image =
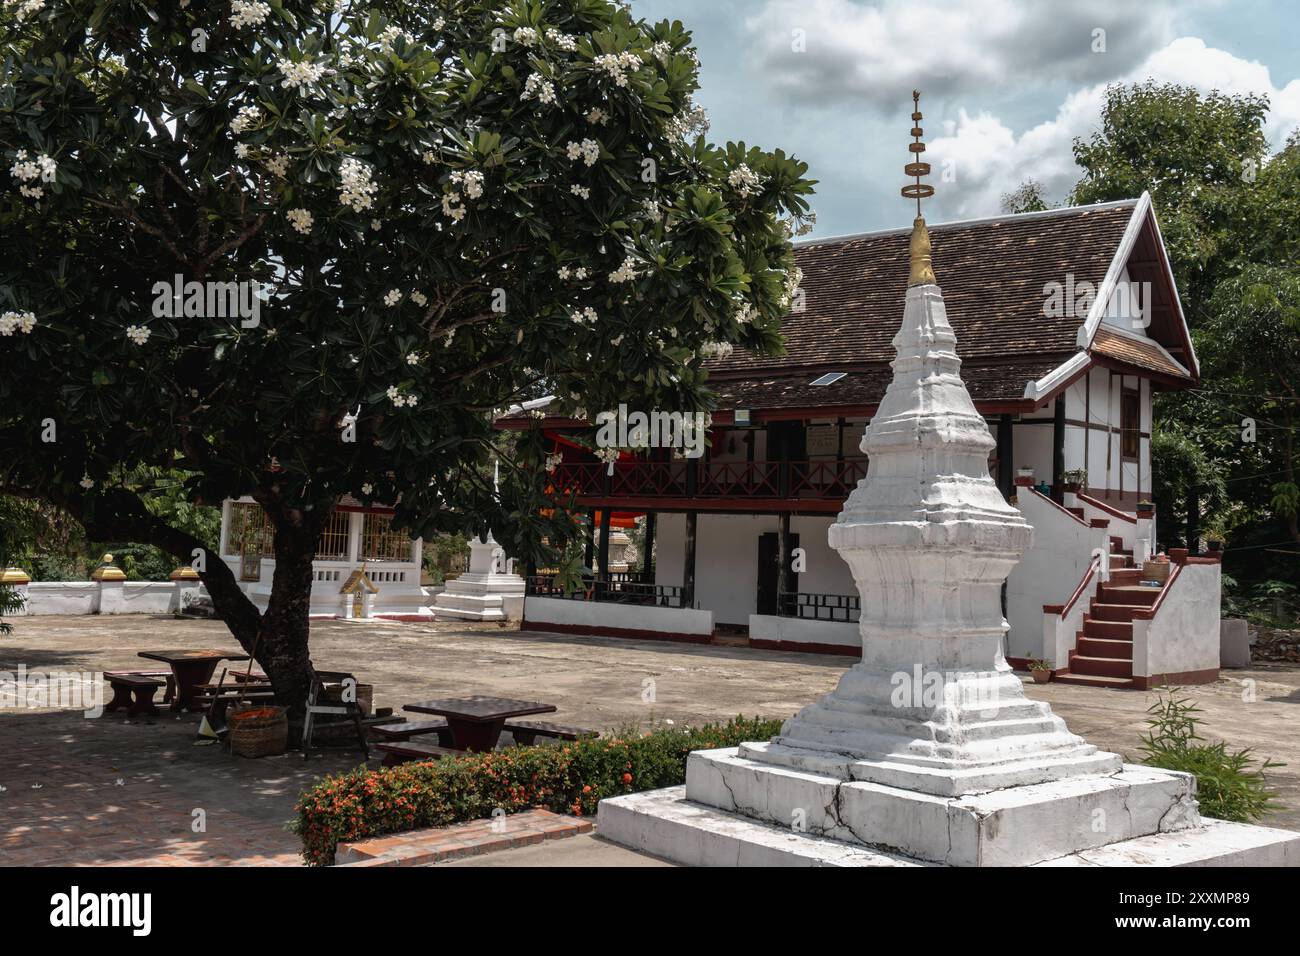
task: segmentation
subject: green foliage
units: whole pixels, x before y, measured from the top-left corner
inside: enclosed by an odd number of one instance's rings
[[[1075,160],[1085,173],[1075,188],[1072,201],[1081,204],[1133,198],[1145,191],[1151,192],[1178,285],[1194,327],[1213,288],[1253,241],[1250,213],[1255,207],[1255,186],[1268,151],[1262,124],[1268,108],[1267,98],[1254,95],[1232,96],[1215,92],[1202,96],[1194,87],[1149,82],[1108,88],[1100,129],[1088,140],[1077,139],[1074,144]]]
[[[1030,179],[1021,183],[1016,189],[1009,193],[1003,194],[1000,205],[1003,213],[1014,214],[1043,211],[1051,208],[1043,195],[1043,184],[1035,180]]]
[[[330,865],[338,843],[489,817],[498,807],[510,813],[537,807],[580,816],[593,814],[601,798],[684,783],[687,754],[694,750],[734,746],[744,741],[768,739],[779,732],[780,721],[738,717],[725,724],[689,729],[661,729],[642,735],[632,727],[605,738],[555,746],[514,747],[494,752],[372,770],[362,768],[325,779],[301,795],[291,827],[302,839],[304,860],[310,865]]]
[[[1199,708],[1175,690],[1161,695],[1149,709],[1148,731],[1140,748],[1144,764],[1165,769],[1186,772],[1195,776],[1197,783],[1197,799],[1201,813],[1206,816],[1236,822],[1251,822],[1275,808],[1275,792],[1266,787],[1265,772],[1285,765],[1266,759],[1257,766],[1250,748],[1228,753],[1224,741],[1206,745],[1197,730]]]
[[[780,348],[779,324],[797,280],[789,238],[808,215],[806,165],[778,150],[704,141],[692,101],[700,72],[689,34],[679,22],[644,23],[610,0],[386,2],[333,14],[329,3],[277,0],[263,24],[238,28],[203,4],[60,0],[23,19],[0,20],[0,311],[31,312],[36,324],[0,351],[0,485],[59,502],[91,527],[131,517],[124,474],[150,466],[180,473],[184,501],[195,504],[254,494],[282,530],[350,493],[363,501],[396,502],[399,524],[428,539],[441,530],[475,534],[490,526],[511,555],[540,560],[574,528],[541,492],[539,435],[502,451],[491,426],[492,411],[546,391],[567,406],[702,409],[710,405],[700,347],[720,340],[766,353]],[[179,273],[186,281],[261,282],[266,294],[256,326],[230,316],[168,315],[166,283]],[[20,182],[6,171],[21,152],[57,163],[52,181]],[[58,441],[39,440],[46,418],[58,424]],[[502,458],[502,487],[493,489],[490,460]],[[323,72],[295,86],[295,68]],[[344,421],[354,423],[356,441],[340,440]]]

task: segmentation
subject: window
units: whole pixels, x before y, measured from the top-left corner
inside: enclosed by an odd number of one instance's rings
[[[392,529],[392,516],[385,514],[366,514],[362,542],[362,559],[369,561],[410,561],[411,555],[412,540],[405,531],[396,531]]]
[[[1138,392],[1126,390],[1121,393],[1121,458],[1135,460],[1139,458],[1140,446],[1140,397]]]
[[[337,560],[346,560],[349,555],[349,533],[350,513],[335,510],[330,516],[319,537],[315,552],[316,559]]]
[[[231,506],[227,543],[228,553],[266,556],[273,557],[273,544],[274,536],[268,517],[258,503],[234,502]]]

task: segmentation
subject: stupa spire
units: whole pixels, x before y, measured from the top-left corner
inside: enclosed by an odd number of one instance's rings
[[[919,110],[920,91],[914,90],[912,95],[914,107],[911,117],[914,125],[911,131],[914,140],[908,147],[914,159],[903,167],[906,175],[914,178],[914,182],[903,186],[901,190],[902,197],[916,200],[916,213],[909,245],[910,261],[909,287],[937,282],[932,267],[930,241],[922,211],[921,200],[935,195],[933,186],[921,182],[921,177],[930,175],[931,166],[919,158],[927,148],[922,140],[923,128],[919,125],[924,115]]]

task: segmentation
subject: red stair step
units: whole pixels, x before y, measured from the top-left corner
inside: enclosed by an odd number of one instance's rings
[[[1116,640],[1082,636],[1077,639],[1077,647],[1078,655],[1095,658],[1101,658],[1131,662],[1133,647],[1132,640]]]

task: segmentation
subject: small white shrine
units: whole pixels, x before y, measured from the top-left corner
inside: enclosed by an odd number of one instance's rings
[[[1200,818],[1192,775],[1125,763],[1072,734],[1046,703],[1029,699],[1003,656],[1002,584],[1032,540],[1033,529],[996,489],[987,465],[994,441],[961,379],[955,339],[931,265],[930,241],[919,203],[934,190],[920,182],[929,165],[912,161],[903,194],[918,201],[911,241],[911,272],[891,383],[861,442],[870,466],[829,531],[829,543],[848,564],[861,597],[862,659],[844,674],[836,689],[790,718],[773,740],[690,754],[685,786],[606,799],[598,807],[601,837],[678,862],[697,865],[984,866],[1011,865],[1295,865],[1300,864],[1300,833]],[[913,158],[924,150],[916,128]]]
[[[432,611],[436,618],[487,621],[520,620],[522,616],[525,588],[525,580],[514,572],[514,560],[506,558],[504,551],[489,532],[485,540],[475,537],[469,542],[470,558],[468,570],[447,582],[443,591],[437,595]]]

